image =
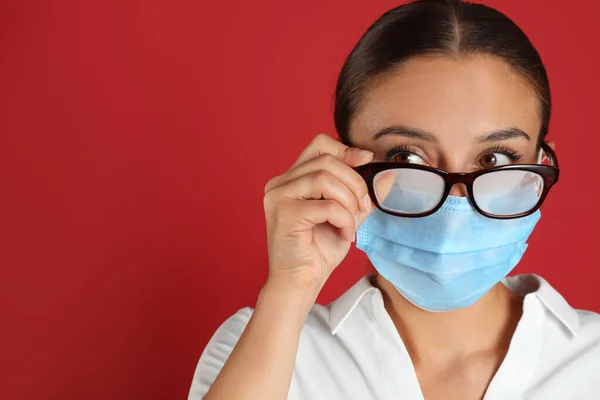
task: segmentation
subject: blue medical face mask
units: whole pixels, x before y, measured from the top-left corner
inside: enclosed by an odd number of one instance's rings
[[[419,307],[431,311],[446,311],[471,306],[511,271],[519,262],[527,247],[526,242],[540,217],[540,210],[528,216],[515,219],[501,220],[484,217],[475,210],[466,197],[449,196],[441,208],[430,216],[418,218],[398,218],[376,209],[357,230],[357,247],[365,252],[375,268],[382,276],[392,283],[405,298]]]

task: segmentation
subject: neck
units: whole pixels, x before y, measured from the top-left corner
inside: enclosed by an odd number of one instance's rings
[[[427,361],[440,362],[468,357],[472,355],[491,352],[505,354],[522,313],[522,298],[508,289],[500,282],[472,306],[446,312],[429,312],[418,307],[406,300],[389,281],[377,274],[373,282],[382,292],[386,309],[397,329],[414,362]]]

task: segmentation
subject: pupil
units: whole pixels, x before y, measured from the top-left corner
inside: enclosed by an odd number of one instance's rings
[[[399,162],[406,162],[410,160],[410,154],[405,152],[401,152],[403,153],[398,153],[395,157],[398,163]]]
[[[484,166],[492,166],[496,164],[496,158],[494,154],[489,154],[484,157]]]

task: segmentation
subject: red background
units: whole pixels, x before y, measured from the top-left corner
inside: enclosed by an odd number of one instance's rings
[[[134,399],[185,398],[199,354],[218,325],[237,309],[252,304],[266,276],[266,245],[262,198],[265,181],[286,169],[317,132],[335,133],[332,120],[332,96],[339,67],[361,34],[380,14],[399,3],[392,1],[240,1],[146,0],[2,2],[0,10],[0,220],[2,236],[0,243],[0,397],[7,399]],[[516,272],[537,272],[546,278],[576,307],[600,311],[597,291],[600,268],[597,262],[600,188],[597,177],[599,67],[597,17],[600,7],[596,1],[567,2],[500,0],[486,2],[506,13],[526,30],[542,55],[549,72],[555,105],[550,137],[555,140],[562,168],[561,179],[543,209],[543,218],[530,240],[531,247]],[[368,270],[366,259],[354,249],[321,294],[320,302],[331,301]]]

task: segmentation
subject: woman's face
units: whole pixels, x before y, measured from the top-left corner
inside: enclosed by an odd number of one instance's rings
[[[473,56],[459,61],[440,56],[432,58],[416,58],[407,62],[396,72],[368,86],[356,116],[350,124],[350,137],[354,146],[375,152],[375,161],[392,161],[422,164],[453,172],[470,172],[489,167],[518,163],[537,163],[536,146],[541,125],[539,100],[535,93],[526,82],[505,63],[489,56]],[[464,187],[456,184],[452,189],[452,195],[464,195]]]

